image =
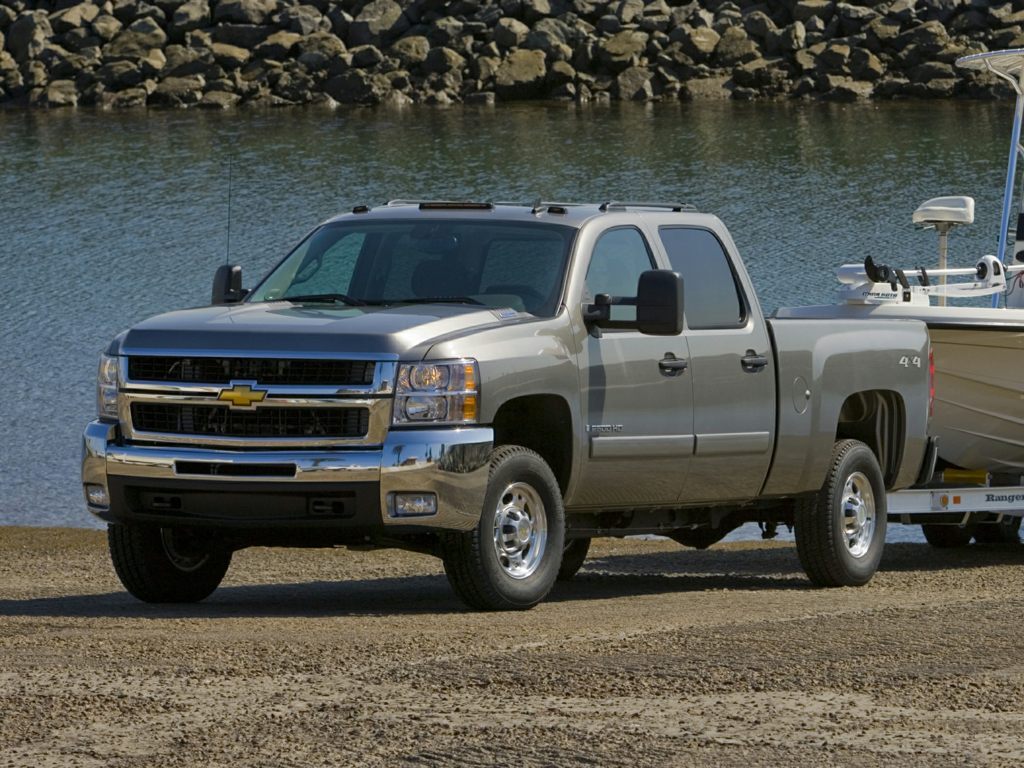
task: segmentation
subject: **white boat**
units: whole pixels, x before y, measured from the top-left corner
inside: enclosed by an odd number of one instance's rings
[[[1002,212],[998,255],[985,256],[970,268],[947,268],[946,261],[948,234],[953,228],[974,222],[974,201],[968,197],[942,197],[927,201],[914,212],[913,223],[938,230],[939,238],[939,264],[936,269],[900,268],[874,264],[870,258],[862,265],[845,265],[839,269],[839,303],[835,305],[782,309],[779,317],[902,317],[924,320],[930,331],[935,375],[932,432],[938,439],[939,457],[949,464],[963,469],[1024,476],[1024,262],[1024,244],[1024,197],[1020,202],[1014,248],[1009,247],[1009,223],[1018,154],[1024,154],[1020,141],[1024,104],[1024,49],[977,54],[957,60],[959,66],[990,71],[1010,82],[1018,93]],[[949,301],[991,296],[991,306],[954,306]],[[898,364],[925,365],[929,361],[901,360]]]

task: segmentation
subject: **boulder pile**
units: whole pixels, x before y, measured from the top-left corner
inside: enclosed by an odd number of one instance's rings
[[[1024,47],[1024,3],[975,0],[761,0],[706,0],[683,3],[665,0],[88,0],[0,0],[0,103],[58,107],[78,105],[230,108],[234,105],[476,103],[529,99],[653,101],[698,98],[820,98],[842,100],[873,98],[997,97],[1009,91],[993,76],[954,69],[956,57],[989,49]]]

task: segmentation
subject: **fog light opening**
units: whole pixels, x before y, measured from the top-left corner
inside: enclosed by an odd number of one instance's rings
[[[433,515],[437,513],[437,498],[435,493],[392,493],[389,498],[390,513],[392,517],[416,517]]]
[[[109,507],[109,498],[107,490],[104,486],[97,484],[85,484],[85,493],[88,504],[92,506],[101,507]]]

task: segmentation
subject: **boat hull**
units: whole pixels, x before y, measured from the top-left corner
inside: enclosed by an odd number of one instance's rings
[[[939,456],[947,462],[963,468],[1020,474],[1024,469],[1024,331],[929,327],[936,368],[934,413],[931,432],[939,438]]]

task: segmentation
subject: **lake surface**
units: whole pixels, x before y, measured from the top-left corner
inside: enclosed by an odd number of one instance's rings
[[[0,111],[0,343],[7,372],[0,412],[6,433],[0,446],[0,524],[97,526],[83,506],[78,476],[80,430],[93,415],[96,356],[117,332],[154,313],[208,302],[212,271],[226,259],[228,160],[233,168],[230,253],[252,282],[318,222],[355,204],[414,197],[508,200],[666,200],[688,202],[720,216],[729,226],[759,289],[764,308],[831,301],[835,266],[868,256],[909,266],[935,263],[935,233],[914,231],[909,218],[920,201],[943,194],[971,194],[977,201],[976,225],[953,233],[950,259],[968,263],[995,248],[1012,106],[982,103],[827,105],[693,103],[650,106],[508,105],[498,109],[294,110],[237,113]],[[916,535],[916,529],[893,526],[890,539]]]

